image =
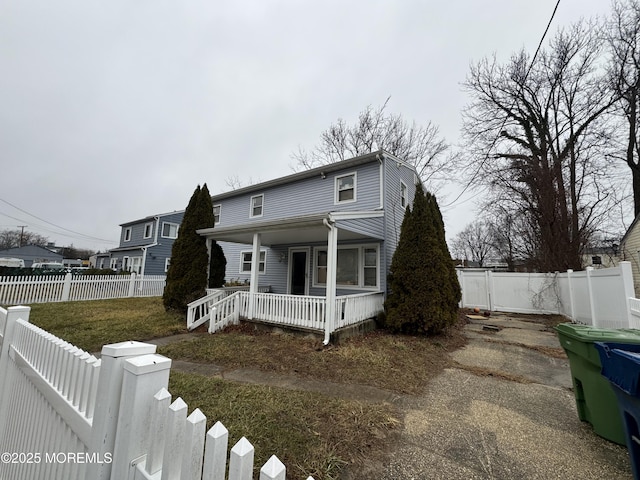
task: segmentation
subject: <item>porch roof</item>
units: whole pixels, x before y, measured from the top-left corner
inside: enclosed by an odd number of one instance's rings
[[[261,233],[261,245],[271,246],[281,244],[304,243],[326,241],[328,229],[324,221],[334,224],[341,231],[340,240],[356,240],[370,238],[372,236],[342,228],[340,221],[359,219],[378,218],[384,216],[384,211],[380,210],[373,211],[333,212],[300,216],[296,216],[273,220],[256,222],[229,227],[217,227],[197,230],[198,234],[214,240],[246,244],[252,244],[254,233]]]

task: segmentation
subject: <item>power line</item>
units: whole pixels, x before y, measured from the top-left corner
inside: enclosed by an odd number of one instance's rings
[[[505,117],[495,137],[491,143],[484,158],[476,170],[476,171],[472,177],[457,197],[451,202],[443,207],[448,207],[454,205],[473,183],[476,179],[489,157],[489,153],[493,148],[498,140],[507,120],[507,117]],[[533,57],[523,79],[523,83],[526,81],[541,48],[544,40],[552,23],[560,3],[560,0],[557,0],[556,4],[540,40]],[[512,102],[510,109],[515,105]]]
[[[45,223],[53,226],[57,228],[74,234],[80,236],[74,238],[112,243],[116,243],[112,240],[108,240],[88,235],[72,230],[66,228],[48,221],[29,212],[1,198],[0,197],[0,201],[32,217]],[[21,222],[25,221],[9,215],[3,214],[3,215]],[[56,232],[52,233],[61,234]]]

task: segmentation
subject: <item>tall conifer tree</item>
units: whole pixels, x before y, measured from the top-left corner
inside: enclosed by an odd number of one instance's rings
[[[185,211],[177,238],[173,245],[170,265],[167,274],[166,284],[163,296],[163,303],[166,310],[186,311],[188,303],[202,297],[206,294],[207,278],[207,270],[209,261],[205,238],[197,234],[195,230],[212,227],[214,223],[213,211],[210,196],[206,184],[202,188],[198,186],[194,192]]]
[[[422,185],[418,183],[412,207],[406,210],[401,229],[399,243],[392,259],[388,281],[389,293],[385,303],[386,317],[385,322],[388,328],[399,332],[416,334],[437,334],[456,321],[461,292],[451,257],[446,242],[443,220],[435,197],[430,193],[423,191]]]

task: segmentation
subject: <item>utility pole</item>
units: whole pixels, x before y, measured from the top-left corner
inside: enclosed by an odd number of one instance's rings
[[[21,232],[19,244],[19,247],[22,247],[23,240],[24,234],[24,228],[28,227],[26,226],[28,225],[20,225],[17,227],[21,228]]]

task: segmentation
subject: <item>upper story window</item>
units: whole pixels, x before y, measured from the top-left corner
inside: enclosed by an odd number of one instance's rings
[[[261,217],[263,214],[263,208],[264,196],[262,193],[261,195],[251,196],[251,212],[250,217]]]
[[[218,224],[220,223],[221,205],[214,205],[213,208],[214,220],[214,224]]]
[[[153,229],[153,223],[146,223],[144,226],[144,233],[143,238],[146,239],[151,238]]]
[[[402,208],[406,208],[408,202],[407,193],[407,185],[403,182],[401,180],[400,189],[400,200]]]
[[[177,238],[178,232],[178,224],[166,222],[164,222],[162,228],[162,237],[166,238],[170,238],[174,239]]]
[[[336,177],[335,182],[335,203],[343,203],[352,202],[356,200],[356,173],[352,173],[350,174]]]
[[[132,231],[131,227],[128,227],[124,229],[124,241],[127,242],[131,240],[131,235]]]

